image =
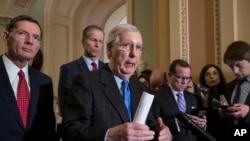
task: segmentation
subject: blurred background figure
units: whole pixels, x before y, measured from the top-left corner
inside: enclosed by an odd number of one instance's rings
[[[200,101],[205,109],[207,110],[207,132],[211,133],[215,138],[217,138],[219,133],[220,121],[218,115],[218,107],[214,106],[216,105],[215,101],[218,101],[219,103],[220,98],[219,98],[223,93],[226,82],[226,80],[223,73],[219,67],[213,64],[207,64],[209,65],[205,65],[201,70],[199,77],[199,86],[198,86],[201,92],[201,101]]]
[[[40,48],[37,53],[33,59],[31,66],[32,67],[40,71],[41,71],[41,70],[43,63],[43,54]]]
[[[197,84],[195,83],[191,80],[190,80],[186,89],[187,91],[191,93],[196,94],[198,93],[199,95],[199,90]]]
[[[152,72],[152,70],[146,69],[142,71],[138,78],[138,80],[144,84],[149,88],[149,78]]]
[[[202,87],[208,88],[208,91],[210,92],[204,92],[204,89],[200,89],[203,93],[202,92],[203,96],[201,97],[205,98],[202,100],[206,100],[203,102],[203,106],[206,107],[212,106],[211,105],[212,99],[215,98],[218,100],[219,100],[220,95],[223,93],[226,82],[226,80],[223,73],[219,67],[213,64],[207,64],[209,65],[205,65],[202,69],[199,76],[199,83],[200,83],[199,87],[204,86]]]
[[[166,72],[162,71],[164,70],[158,69],[154,69],[151,74],[149,78],[149,85],[150,89],[152,92],[156,92],[162,87],[167,84],[167,79]]]

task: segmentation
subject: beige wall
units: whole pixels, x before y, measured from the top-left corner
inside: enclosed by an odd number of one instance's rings
[[[250,19],[249,8],[250,0],[126,0],[52,0],[31,0],[34,5],[29,11],[16,11],[10,8],[6,8],[5,5],[0,5],[5,8],[0,8],[0,15],[13,16],[20,14],[26,14],[31,15],[40,21],[44,30],[44,39],[42,45],[42,49],[44,53],[44,63],[42,71],[52,77],[55,95],[57,95],[57,90],[60,64],[61,65],[80,57],[82,53],[81,38],[82,29],[89,24],[97,24],[104,28],[107,33],[114,25],[119,24],[120,20],[127,14],[123,11],[127,8],[128,22],[134,24],[139,27],[142,32],[143,36],[145,51],[144,49],[142,57],[149,69],[160,68],[167,71],[171,61],[177,58],[181,58],[189,61],[192,67],[194,81],[198,84],[198,77],[201,67],[208,63],[216,64],[220,66],[225,74],[228,81],[233,79],[234,76],[228,66],[223,63],[223,54],[227,46],[234,40],[244,40],[250,43],[250,29],[249,31]],[[0,19],[0,31],[3,32],[6,24],[2,16]],[[0,54],[4,53],[6,48],[0,39]],[[104,49],[102,59],[106,62],[108,61]],[[7,4],[7,7],[14,3],[15,0],[9,0]]]
[[[244,40],[250,42],[248,26],[250,21],[249,9],[250,1],[248,0],[215,0],[211,1],[203,0],[156,0],[152,1],[148,0],[138,0],[135,2],[132,1],[133,7],[131,16],[132,22],[143,30],[144,42],[147,48],[144,52],[143,59],[146,60],[150,69],[156,68],[160,68],[166,71],[171,61],[177,58],[181,58],[189,61],[192,66],[193,80],[198,84],[198,78],[201,68],[208,63],[216,64],[221,67],[225,74],[228,81],[233,79],[234,76],[227,66],[222,61],[224,52],[227,46],[232,42],[236,40]],[[144,12],[146,16],[139,15]],[[149,14],[148,12],[153,12]]]
[[[250,20],[249,10],[250,0],[156,0],[127,0],[128,16],[129,22],[135,24],[141,29],[143,36],[145,49],[142,56],[149,69],[160,68],[167,71],[171,61],[177,58],[181,58],[189,61],[193,69],[193,77],[195,82],[197,82],[199,73],[201,67],[208,63],[213,63],[219,65],[223,70],[228,80],[235,78],[230,70],[222,61],[224,52],[227,46],[234,40],[244,40],[250,42],[250,34],[249,30]],[[21,13],[28,14],[28,12],[42,23],[45,33],[45,37],[42,46],[44,53],[44,63],[43,72],[49,75],[53,78],[55,94],[57,90],[58,76],[60,65],[68,62],[79,57],[82,53],[81,42],[80,43],[82,28],[88,24],[93,23],[98,24],[105,28],[107,33],[111,27],[117,23],[119,18],[113,23],[109,20],[112,13],[125,4],[126,0],[119,0],[115,1],[109,0],[95,0],[91,1],[85,0],[74,0],[74,2],[66,0],[38,0],[34,3],[34,7],[31,11]],[[5,48],[1,39],[0,44],[0,52],[3,53]],[[0,24],[0,31],[2,32],[4,28],[4,24]],[[102,59],[106,61],[105,55],[105,51],[103,51]],[[21,12],[13,13],[13,9],[10,14],[14,16]],[[0,15],[10,15],[6,11]],[[124,12],[120,11],[122,16],[124,16]],[[115,16],[119,15],[119,11]]]

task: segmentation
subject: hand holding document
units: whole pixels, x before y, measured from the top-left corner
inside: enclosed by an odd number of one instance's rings
[[[143,93],[140,100],[138,107],[135,114],[133,122],[135,122],[145,124],[146,119],[148,115],[150,109],[154,98],[154,95],[151,94],[146,92],[143,92]]]

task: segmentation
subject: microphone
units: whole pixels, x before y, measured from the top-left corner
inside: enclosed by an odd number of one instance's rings
[[[206,132],[194,123],[186,114],[182,112],[178,112],[176,115],[176,118],[181,121],[181,122],[189,127],[194,130],[201,134],[201,135],[205,137],[211,141],[216,141],[216,140],[213,136]]]

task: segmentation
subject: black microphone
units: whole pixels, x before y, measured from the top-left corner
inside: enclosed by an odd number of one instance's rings
[[[201,134],[201,135],[205,137],[211,141],[216,141],[216,139],[211,135],[202,129],[193,122],[186,114],[182,112],[178,112],[176,115],[176,118],[181,121],[184,125],[186,125],[190,128],[196,131]]]

